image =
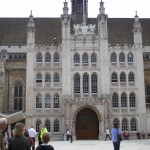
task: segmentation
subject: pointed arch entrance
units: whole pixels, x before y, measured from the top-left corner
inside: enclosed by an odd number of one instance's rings
[[[83,108],[85,109],[80,110],[77,115],[76,118],[76,139],[79,140],[87,140],[98,139],[99,131],[99,123],[97,115],[92,109],[88,108]]]

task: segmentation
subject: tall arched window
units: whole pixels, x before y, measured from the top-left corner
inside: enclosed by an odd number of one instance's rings
[[[59,61],[59,54],[58,53],[54,53],[54,63],[58,63]]]
[[[129,96],[130,108],[135,108],[136,106],[136,98],[134,93],[131,93]]]
[[[39,125],[41,125],[42,121],[39,119],[35,122],[36,130],[38,133],[40,130]]]
[[[97,57],[95,53],[92,53],[91,56],[91,63],[93,64],[94,62],[94,65],[97,61]]]
[[[17,81],[14,88],[14,109],[15,111],[19,111],[23,109],[23,87],[20,81]]]
[[[51,62],[51,56],[49,52],[46,52],[45,55],[45,62]]]
[[[85,73],[83,76],[83,93],[89,93],[89,78],[88,74]]]
[[[118,80],[117,73],[113,72],[115,73],[112,73],[111,78],[112,83],[114,83],[118,82]]]
[[[91,92],[93,93],[97,93],[97,75],[96,74],[92,74],[91,79]]]
[[[115,52],[114,52],[112,53],[111,54],[111,63],[116,63],[117,61],[117,56]]]
[[[58,120],[56,119],[54,122],[54,132],[59,132],[60,130],[60,125]]]
[[[54,108],[59,108],[59,98],[58,94],[55,94],[54,97]]]
[[[45,76],[45,81],[46,83],[51,82],[51,79],[50,74],[47,73]]]
[[[40,62],[41,64],[42,60],[42,54],[41,53],[37,53],[36,58],[36,62]]]
[[[59,82],[59,75],[60,74],[56,73],[54,75],[54,82],[56,82],[54,83]]]
[[[127,107],[127,97],[125,93],[121,94],[121,107]]]
[[[125,117],[122,121],[122,131],[126,130],[127,132],[128,130],[128,121]]]
[[[128,63],[133,63],[133,55],[130,51],[130,53],[128,53]]]
[[[135,118],[132,118],[130,122],[131,131],[137,131],[137,122]]]
[[[46,120],[45,121],[45,127],[47,128],[48,132],[51,132],[51,127],[50,120],[48,119]]]
[[[42,108],[42,98],[41,94],[37,94],[36,97],[36,108]]]
[[[50,102],[50,95],[48,94],[46,94],[45,99],[45,108],[50,108],[51,107]]]
[[[80,93],[80,75],[79,74],[75,74],[74,77],[74,93]]]
[[[125,61],[125,55],[122,51],[122,53],[120,53],[119,57],[119,61],[120,63],[124,63]]]
[[[118,94],[116,93],[115,92],[112,96],[112,107],[114,108],[118,108],[119,104],[118,106]]]
[[[126,83],[126,76],[124,72],[123,71],[120,75],[120,82],[124,83],[125,81]]]
[[[74,61],[75,65],[76,63],[80,63],[80,55],[77,53],[75,53],[74,56]]]
[[[135,78],[133,73],[131,72],[130,71],[128,78],[129,82],[134,82]]]
[[[84,64],[88,64],[88,54],[86,53],[84,53],[82,57],[82,63]]]

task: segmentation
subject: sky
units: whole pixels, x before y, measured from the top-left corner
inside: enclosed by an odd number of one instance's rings
[[[31,10],[34,17],[60,17],[60,16],[63,12],[62,8],[64,7],[63,3],[65,0],[4,0],[0,0],[0,6],[1,4],[0,13],[0,17],[29,17]],[[105,9],[105,13],[107,14],[109,18],[133,18],[135,15],[136,10],[139,17],[140,18],[150,18],[150,0],[103,0]],[[99,4],[101,0],[88,0],[88,17],[93,18],[97,17],[99,10],[100,5]],[[69,13],[71,13],[71,0],[67,0],[69,8]]]

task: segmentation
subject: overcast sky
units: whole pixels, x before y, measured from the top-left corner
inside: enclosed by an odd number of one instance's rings
[[[0,6],[1,4],[0,11],[0,17],[28,17],[30,14],[31,9],[34,17],[60,17],[60,14],[62,14],[63,2],[66,0],[0,0]],[[109,15],[107,16],[110,18],[132,18],[135,16],[135,12],[137,11],[139,18],[150,18],[150,0],[103,0],[105,8],[105,13]],[[99,2],[102,0],[88,0],[89,4],[88,5],[88,16],[94,18],[92,17],[96,17],[99,12]],[[71,0],[67,0],[69,8],[69,13],[71,13]]]

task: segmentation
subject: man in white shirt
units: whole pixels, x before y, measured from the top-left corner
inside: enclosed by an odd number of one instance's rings
[[[111,140],[110,136],[110,132],[108,128],[106,130],[106,135],[105,142],[107,139],[107,137]]]
[[[32,146],[32,150],[35,150],[35,137],[37,133],[35,129],[33,127],[33,125],[29,130],[28,128],[28,132],[31,139],[30,140],[34,142],[31,142]]]

